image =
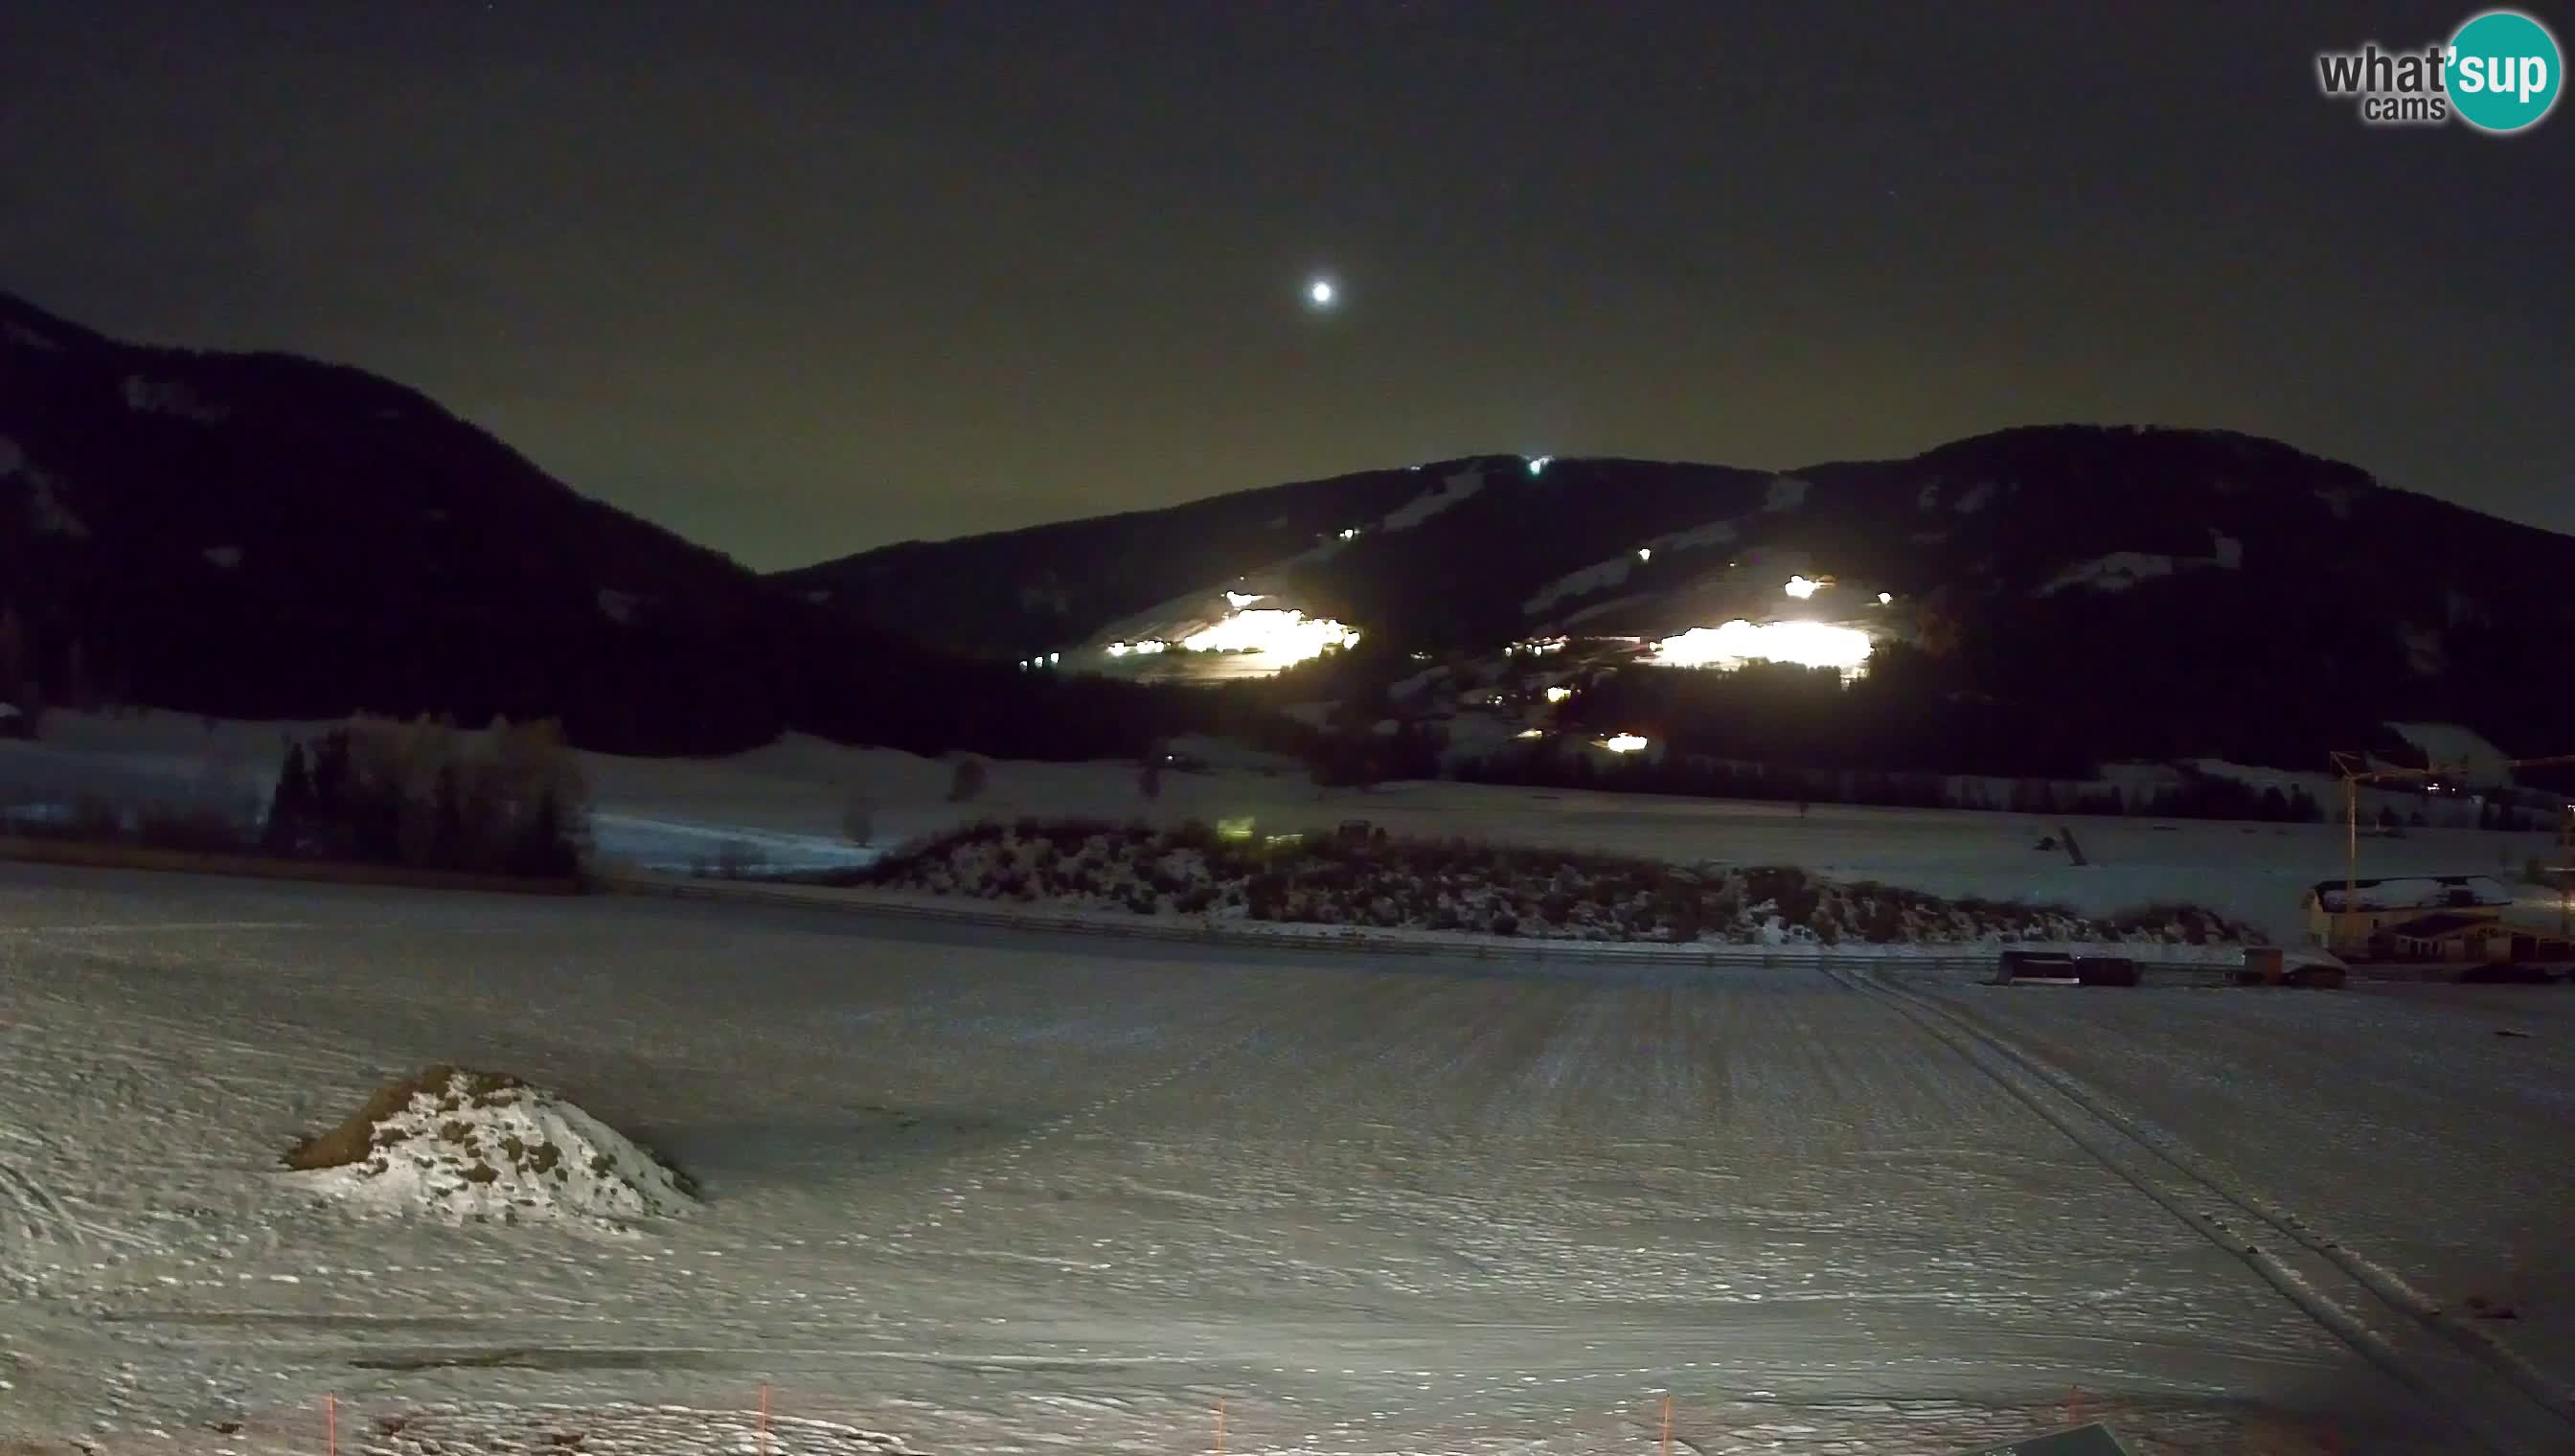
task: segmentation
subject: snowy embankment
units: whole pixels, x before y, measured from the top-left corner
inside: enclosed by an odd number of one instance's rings
[[[2095,918],[2050,905],[1938,897],[1882,884],[1822,879],[1791,866],[1677,865],[1641,859],[1444,840],[1395,839],[1382,832],[1228,838],[1202,825],[1118,827],[1084,819],[970,825],[883,860],[863,877],[878,887],[1078,910],[1394,930],[1461,932],[1540,939],[1671,944],[1835,945],[1964,945],[2006,943],[2258,944],[2261,932],[2194,905],[2160,904]]]
[[[620,1231],[636,1220],[677,1216],[695,1205],[678,1174],[622,1135],[555,1094],[498,1074],[433,1065],[416,1077],[385,1087],[343,1126],[299,1144],[287,1162],[318,1191],[373,1211],[427,1216],[450,1222],[565,1222]]]

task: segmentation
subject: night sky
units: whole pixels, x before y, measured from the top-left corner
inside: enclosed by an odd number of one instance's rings
[[[1763,468],[1903,453],[2004,425],[2072,420],[2219,426],[2275,436],[2477,508],[2574,532],[2575,105],[2519,136],[2375,129],[2315,93],[2313,52],[2445,37],[2474,7],[2309,5],[1380,4],[570,0],[8,1],[0,9],[0,287],[114,334],[172,343],[286,349],[361,365],[422,388],[575,485],[768,569],[875,546],[1167,503],[1292,479],[1484,451],[1687,458]],[[1343,308],[1311,314],[1301,290],[1317,270],[1341,281]]]

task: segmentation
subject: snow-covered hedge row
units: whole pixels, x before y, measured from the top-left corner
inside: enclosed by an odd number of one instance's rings
[[[1024,819],[971,825],[886,857],[868,870],[834,878],[912,890],[1089,909],[1335,925],[1446,930],[1564,939],[1698,943],[1963,943],[2005,941],[2259,942],[2259,932],[2196,906],[2157,906],[2099,921],[2058,907],[1937,897],[1883,884],[1824,880],[1795,867],[1685,866],[1651,860],[1496,845],[1457,839],[1392,839],[1382,831],[1231,838],[1195,822],[1177,827]]]

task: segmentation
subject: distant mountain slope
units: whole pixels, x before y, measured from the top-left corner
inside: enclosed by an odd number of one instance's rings
[[[1624,460],[1479,458],[1246,492],[1174,508],[941,543],[898,546],[781,575],[781,585],[867,622],[932,624],[959,647],[1011,657],[1172,630],[1224,609],[1219,594],[1234,588],[1348,624],[1386,646],[1435,654],[1491,654],[1512,641],[1567,633],[1659,636],[1792,606],[1778,592],[1792,572],[1833,580],[1813,605],[1930,651],[1941,689],[1998,698],[2082,733],[2152,725],[2137,736],[2180,753],[2243,735],[2218,729],[2266,714],[2302,740],[2404,715],[2467,722],[2516,752],[2575,745],[2575,700],[2558,667],[2575,627],[2575,541],[2376,484],[2365,472],[2267,440],[2217,432],[2063,426],[2026,428],[1960,441],[1907,460],[1827,463],[1783,474]]]
[[[714,750],[763,741],[789,726],[914,747],[981,746],[1040,752],[1051,700],[1084,695],[996,668],[938,659],[901,638],[801,602],[719,555],[583,496],[417,392],[355,370],[280,355],[200,353],[120,344],[0,294],[0,602],[20,623],[19,678],[36,680],[55,701],[105,697],[233,717],[308,717],[356,710],[563,717],[578,740],[611,750]]]

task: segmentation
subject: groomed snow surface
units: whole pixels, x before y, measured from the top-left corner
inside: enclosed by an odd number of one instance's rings
[[[2575,1182],[2560,1146],[2575,1082],[2575,1004],[2553,991],[2442,987],[2311,992],[2020,989],[1793,969],[1581,971],[1046,938],[715,903],[474,896],[8,866],[0,877],[0,1438],[77,1439],[94,1453],[322,1451],[325,1395],[342,1451],[696,1456],[833,1451],[1184,1453],[1212,1449],[1219,1400],[1232,1452],[1630,1454],[1651,1449],[1668,1392],[1677,1442],[1702,1454],[1948,1452],[2107,1415],[2140,1453],[2463,1451],[2456,1420],[2503,1421],[2503,1449],[2556,1451],[2571,1428],[2493,1394],[2492,1370],[2318,1266],[2308,1283],[2451,1401],[2423,1402],[2229,1250],[2139,1190],[2181,1186],[1993,1051],[2013,1047],[2180,1139],[2219,1182],[2276,1200],[2437,1298],[2513,1304],[2491,1330],[2561,1383],[2575,1368],[2561,1225]],[[427,1061],[515,1070],[665,1155],[695,1180],[701,1208],[609,1239],[560,1225],[390,1217],[320,1194],[279,1155]],[[2297,1253],[2245,1213],[2237,1232]]]

